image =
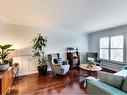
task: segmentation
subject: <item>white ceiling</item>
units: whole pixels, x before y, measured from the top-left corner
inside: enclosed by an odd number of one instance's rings
[[[88,33],[91,32],[108,28],[115,27],[121,25],[127,24],[127,0],[0,0],[0,17],[1,21],[5,22],[10,23],[25,25],[31,26],[44,28],[47,29],[63,29],[73,31],[84,32]]]

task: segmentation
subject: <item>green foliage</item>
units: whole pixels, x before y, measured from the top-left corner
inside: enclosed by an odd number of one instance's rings
[[[44,48],[46,47],[47,43],[47,37],[46,37],[41,34],[37,34],[37,36],[32,40],[33,42],[33,47],[32,45],[33,50],[33,54],[34,52],[33,57],[37,58],[38,62],[38,64],[42,65],[46,65],[47,59],[44,53]]]
[[[74,49],[74,47],[68,47],[65,49],[69,52],[72,52]]]
[[[0,50],[1,48],[0,55],[0,59],[2,60],[2,64],[3,64],[9,53],[9,51],[13,51],[15,49],[8,49],[13,45],[9,44],[5,44],[7,45],[0,45]]]
[[[38,63],[42,66],[43,65],[47,65],[47,61],[48,61],[46,57],[47,56],[40,58],[38,59]]]
[[[84,63],[91,65],[96,65],[92,60],[88,60]]]

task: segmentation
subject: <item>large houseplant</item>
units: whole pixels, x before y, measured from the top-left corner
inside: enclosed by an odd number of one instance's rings
[[[46,74],[47,70],[47,58],[45,54],[44,48],[46,47],[47,43],[47,37],[46,37],[41,34],[37,34],[37,35],[33,40],[33,44],[32,49],[33,47],[33,54],[34,52],[33,57],[37,59],[38,63],[39,64],[37,68],[38,68],[39,75],[40,74]]]
[[[9,53],[9,51],[12,51],[14,49],[8,49],[13,45],[9,44],[5,44],[7,45],[0,45],[0,71],[3,70],[7,70],[9,66],[7,57]]]

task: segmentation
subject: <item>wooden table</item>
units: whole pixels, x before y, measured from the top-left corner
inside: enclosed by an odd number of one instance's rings
[[[8,70],[4,71],[0,71],[0,95],[5,95],[10,88],[11,85],[13,81],[13,68],[11,67],[9,67]]]
[[[91,76],[92,71],[93,72],[96,72],[102,70],[102,68],[100,66],[92,65],[92,67],[89,67],[88,64],[80,64],[80,66],[79,67],[84,70],[88,71],[88,75],[84,75],[87,76]]]

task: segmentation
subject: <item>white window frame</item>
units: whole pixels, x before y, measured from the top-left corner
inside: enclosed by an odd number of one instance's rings
[[[108,51],[108,56],[109,54],[108,59],[104,58],[99,58],[105,60],[109,60],[110,56],[109,58],[110,54],[110,52],[109,51],[110,49],[109,44],[108,47],[109,48],[101,48],[100,45],[101,44],[99,44],[99,56],[100,54],[101,49],[109,50]],[[109,40],[108,44],[109,43],[110,42],[110,38],[106,36],[105,37],[101,37],[99,40],[99,43],[100,43],[100,40],[102,38],[108,38]]]
[[[123,34],[119,34],[121,35],[116,35],[108,36],[100,37],[99,42],[99,56],[100,54],[100,50],[103,49],[109,49],[108,54],[109,52],[109,56],[108,59],[104,58],[100,58],[100,56],[98,57],[102,60],[104,60],[114,62],[118,62],[122,63],[127,61],[125,60],[126,58],[125,59],[126,55],[124,52],[125,52],[125,47],[126,49],[125,44],[126,46],[125,41],[125,35]],[[111,48],[111,37],[115,37],[116,36],[123,36],[123,48]],[[121,61],[111,60],[111,49],[122,49],[123,51],[123,61]],[[109,38],[109,48],[100,48],[100,39],[102,38],[106,38],[104,37]]]
[[[111,57],[111,50],[119,50],[117,49],[122,50],[123,50],[123,57],[122,61],[118,61],[119,62],[124,62],[124,35],[114,35],[116,36],[111,36],[110,39],[110,60],[112,61],[116,61],[118,60],[112,60]],[[123,47],[121,48],[112,48],[111,45],[111,38],[113,37],[117,37],[118,36],[123,36]]]

